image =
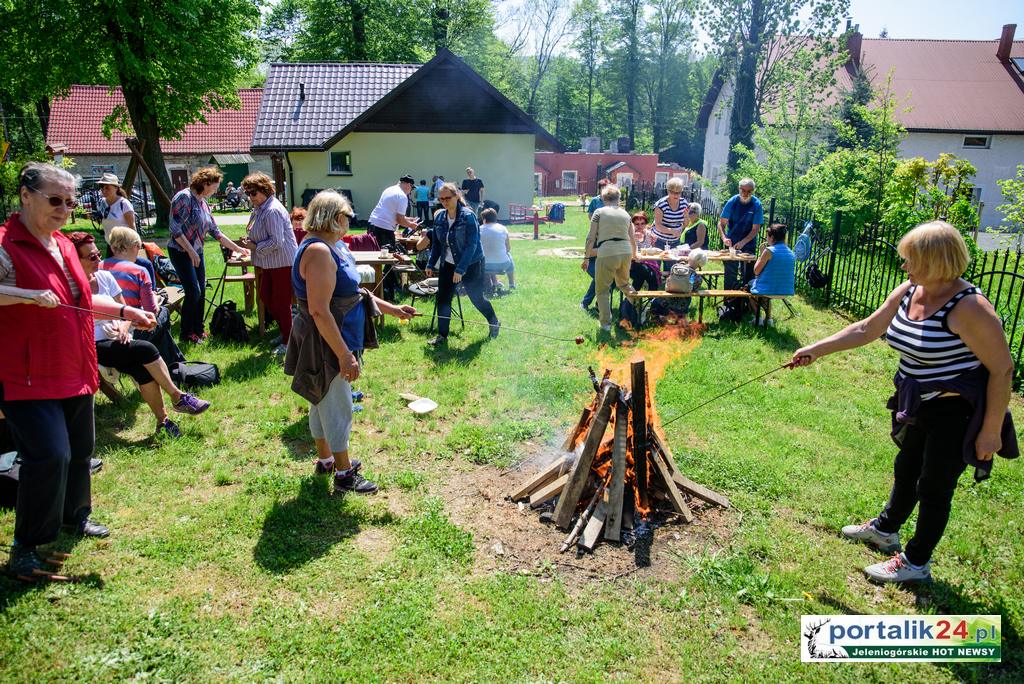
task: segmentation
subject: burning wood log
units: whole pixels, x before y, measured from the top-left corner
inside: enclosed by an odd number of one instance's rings
[[[604,390],[599,408],[588,429],[583,450],[570,472],[570,478],[559,499],[555,513],[555,524],[561,529],[568,529],[590,474],[592,463],[604,436],[612,409],[619,397],[619,387],[608,381]]]
[[[645,362],[641,360],[631,363],[632,410],[633,428],[633,441],[632,448],[638,495],[637,502],[643,510],[648,508],[647,494],[648,474],[648,461],[647,457],[648,443],[648,427],[649,417],[647,411],[647,405],[649,401]]]
[[[626,468],[627,444],[629,425],[629,407],[621,401],[616,404],[616,413],[614,439],[612,454],[612,468],[610,484],[605,497],[607,512],[607,518],[605,526],[605,538],[614,541],[618,541],[620,536]]]
[[[651,452],[651,460],[667,491],[674,510],[681,515],[687,523],[692,522],[693,518],[690,510],[673,480],[671,472],[661,455],[657,450]]]
[[[576,541],[579,537],[591,516],[598,503],[603,496],[604,489],[602,486],[593,497],[585,510],[580,516],[573,528],[564,540],[559,552],[563,553],[569,549]]]
[[[559,477],[531,494],[529,499],[530,507],[536,508],[558,495],[562,492],[569,478],[568,473]]]
[[[563,456],[554,460],[553,462],[509,494],[509,499],[515,502],[528,497],[538,488],[546,485],[568,471],[568,458]]]
[[[596,543],[600,537],[601,530],[604,528],[607,511],[607,505],[602,495],[594,511],[577,543],[578,548],[581,550],[592,551]]]
[[[573,451],[579,438],[585,431],[590,421],[592,414],[592,409],[588,407],[583,409],[582,414],[578,422],[568,436],[562,447],[564,451]]]

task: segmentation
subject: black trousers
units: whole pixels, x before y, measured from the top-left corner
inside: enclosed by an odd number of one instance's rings
[[[740,289],[744,285],[750,282],[754,276],[754,261],[724,261],[724,288],[730,290]]]
[[[455,265],[443,261],[438,276],[437,304],[438,324],[438,334],[444,337],[448,337],[451,318],[451,302],[456,287],[453,281],[455,270]],[[493,307],[484,295],[484,261],[480,259],[468,268],[461,281],[466,293],[477,310],[492,324],[496,322],[497,318]]]
[[[421,225],[427,226],[431,218],[430,207],[430,203],[425,201],[417,201],[416,204],[417,218],[421,221]]]
[[[49,543],[56,540],[61,524],[77,525],[87,519],[91,512],[90,460],[93,454],[95,440],[93,395],[54,400],[6,401],[0,386],[0,404],[22,461],[19,477],[14,536],[16,542],[25,546],[35,546]]]
[[[198,268],[193,266],[189,255],[184,251],[168,248],[168,254],[179,278],[185,295],[180,310],[180,321],[179,338],[186,342],[190,335],[201,336],[204,331],[205,291],[206,285],[204,257],[200,253],[200,264]]]
[[[959,396],[923,401],[917,417],[917,425],[908,426],[902,446],[896,457],[894,465],[894,482],[888,502],[877,519],[876,527],[886,533],[898,532],[917,504],[919,508],[916,528],[913,536],[905,546],[905,555],[912,564],[922,565],[930,559],[946,528],[957,483],[966,466],[963,459],[962,446],[971,414],[971,405]]]
[[[395,302],[395,295],[398,283],[398,278],[397,274],[393,268],[385,268],[386,271],[383,277],[383,298],[391,302]],[[384,229],[374,226],[370,226],[369,230],[376,240],[380,248],[389,247],[396,245],[395,231]]]

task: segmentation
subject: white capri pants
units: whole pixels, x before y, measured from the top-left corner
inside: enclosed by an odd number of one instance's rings
[[[330,451],[335,453],[348,451],[353,412],[352,391],[350,383],[339,374],[332,380],[327,394],[319,404],[311,404],[309,412],[309,428],[314,439],[326,439]]]

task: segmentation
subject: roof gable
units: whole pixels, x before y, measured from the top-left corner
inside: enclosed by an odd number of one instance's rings
[[[126,135],[115,130],[109,140],[102,134],[103,120],[112,113],[115,107],[124,103],[120,87],[98,86],[73,85],[66,97],[57,98],[52,102],[46,139],[49,146],[65,144],[69,155],[108,154],[129,154],[125,141]],[[205,113],[206,123],[194,122],[186,127],[180,140],[161,140],[161,149],[166,154],[206,154],[221,153],[236,154],[249,152],[262,89],[239,89],[241,110],[223,110]]]
[[[538,147],[561,150],[559,142],[464,62],[449,51],[443,50],[424,65],[341,64],[271,65],[271,75],[268,79],[253,142],[253,149],[328,149],[350,132],[396,132],[526,133],[535,135]],[[349,92],[355,96],[343,98],[341,92]],[[302,70],[286,68],[300,66]]]

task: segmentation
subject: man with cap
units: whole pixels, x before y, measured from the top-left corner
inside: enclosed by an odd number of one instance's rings
[[[370,231],[381,248],[392,247],[396,244],[395,231],[397,226],[413,229],[418,228],[419,222],[407,215],[410,200],[409,196],[415,186],[415,180],[409,173],[400,177],[398,184],[386,188],[369,217]],[[383,279],[384,298],[394,302],[398,275],[390,269]]]

